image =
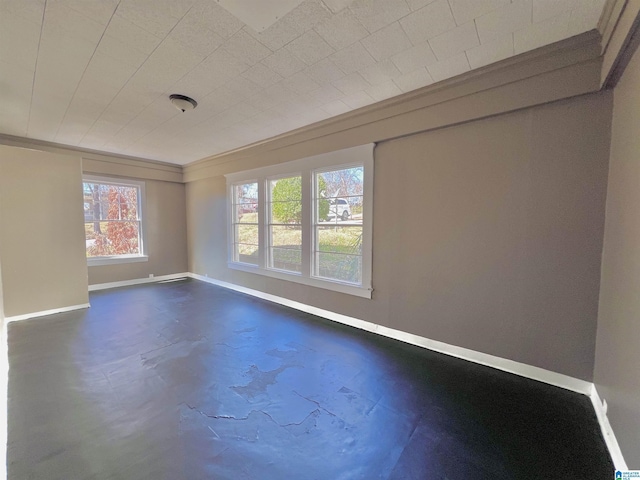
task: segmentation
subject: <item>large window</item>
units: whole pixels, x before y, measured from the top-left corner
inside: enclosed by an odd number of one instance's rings
[[[86,253],[89,265],[95,265],[133,261],[146,261],[143,248],[142,221],[141,217],[143,184],[139,182],[92,177],[85,177],[83,182],[85,235],[86,239]]]
[[[250,171],[227,175],[230,195],[230,267],[283,279],[366,297],[371,297],[371,214],[373,167],[372,144]]]

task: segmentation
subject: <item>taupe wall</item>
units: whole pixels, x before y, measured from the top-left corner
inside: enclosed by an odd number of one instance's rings
[[[187,183],[187,218],[190,271],[259,290],[415,334],[537,366],[587,380],[592,380],[610,128],[611,94],[595,94],[382,143],[375,150],[373,273],[374,296],[369,300],[227,269],[225,177],[214,177]]]
[[[4,302],[3,295],[2,272],[2,254],[1,235],[0,238],[0,328],[3,332],[5,314],[4,316]],[[1,205],[2,199],[0,194],[0,227],[2,224],[2,210]],[[0,339],[1,341],[2,335],[0,332]]]
[[[145,180],[145,207],[143,211],[143,219],[145,231],[144,242],[145,253],[149,256],[147,262],[94,266],[88,268],[90,285],[135,279],[146,278],[151,274],[155,276],[187,272],[187,249],[185,208],[185,185],[181,183],[168,182],[152,180]]]
[[[56,155],[37,151],[0,145],[0,261],[2,265],[2,277],[4,312],[6,317],[84,304],[88,302],[83,214],[81,158],[77,156]]]
[[[629,468],[640,469],[640,134],[640,52],[636,52],[614,92],[614,101],[611,148],[601,286],[594,380],[601,397],[609,403],[608,416]]]
[[[62,217],[68,219],[57,223],[55,227],[70,225],[70,233],[77,234],[79,227],[82,243],[82,271],[79,278],[82,283],[85,295],[82,303],[86,303],[87,277],[89,285],[145,278],[152,274],[156,276],[187,272],[187,251],[185,207],[185,186],[182,182],[181,168],[177,166],[75,151],[59,147],[44,147],[23,139],[10,142],[31,147],[21,148],[9,145],[0,145],[2,185],[12,186],[10,191],[28,196],[27,205],[33,205],[42,189],[33,189],[31,180],[24,180],[29,185],[21,190],[16,186],[23,185],[23,175],[43,175],[46,179],[57,180],[68,193],[64,196],[56,196],[38,204],[37,214],[48,219]],[[115,178],[133,178],[145,182],[145,206],[144,210],[145,250],[149,258],[147,262],[94,266],[87,268],[85,255],[82,204],[82,173],[107,176]],[[29,297],[33,288],[27,283],[16,284],[14,277],[8,278],[9,273],[4,273],[5,289]],[[54,258],[61,258],[58,249],[68,250],[68,243],[53,241],[44,249],[39,247],[36,251]],[[16,315],[11,307],[5,290],[5,316]],[[64,216],[64,212],[71,212],[80,210],[79,218]],[[31,227],[38,222],[32,221],[20,224],[27,228]],[[58,307],[47,307],[22,312],[39,311]],[[6,206],[12,215],[17,209]],[[5,202],[15,203],[12,198],[7,198]],[[68,165],[72,157],[73,169]],[[22,218],[33,218],[33,215],[26,215]],[[6,230],[1,219],[2,231]],[[44,230],[33,227],[32,231]]]

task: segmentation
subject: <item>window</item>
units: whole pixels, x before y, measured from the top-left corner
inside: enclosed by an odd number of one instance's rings
[[[302,253],[302,178],[298,176],[268,180],[269,195],[268,214],[268,243],[269,247],[268,256],[270,268],[297,273],[301,273]]]
[[[236,269],[365,297],[371,298],[371,261],[373,145],[365,145],[254,170],[227,175],[230,195],[229,266]]]
[[[314,225],[314,275],[318,277],[358,284],[362,283],[362,262],[364,166],[355,166],[336,170],[314,172],[314,183],[316,195],[314,197],[315,220]]]
[[[85,177],[83,183],[85,235],[86,239],[86,253],[89,265],[96,265],[137,261],[144,261],[148,258],[143,255],[143,232],[141,216],[142,205],[143,183],[139,182],[93,177]]]
[[[234,185],[232,199],[232,212],[233,244],[233,261],[243,263],[257,265],[259,264],[259,236],[258,213],[258,184],[253,182]]]

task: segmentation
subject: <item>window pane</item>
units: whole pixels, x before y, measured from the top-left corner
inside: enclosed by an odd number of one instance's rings
[[[273,180],[269,181],[270,201],[270,214],[269,223],[294,224],[300,224],[302,219],[302,203],[301,180],[301,176],[292,177]]]
[[[234,245],[233,260],[239,262],[257,265],[259,264],[258,192],[258,186],[257,181],[243,184],[234,185],[232,191],[234,234]]]
[[[301,176],[293,176],[295,177],[290,177],[272,180],[270,182],[270,195],[271,201],[285,201],[290,200],[297,201],[301,200]]]
[[[325,172],[318,172],[314,174],[315,190],[314,206],[315,212],[315,221],[314,276],[357,284],[362,284],[362,258],[364,167],[358,166]]]
[[[139,236],[139,222],[135,221],[97,221],[85,223],[86,245],[87,257],[141,254]]]
[[[273,268],[295,272],[301,272],[301,250],[295,248],[273,247],[271,250],[271,267]]]
[[[270,267],[285,270],[299,272],[301,271],[301,256],[302,234],[301,226],[287,225],[270,225]]]
[[[109,206],[110,208],[109,203],[107,199],[101,199],[97,208],[98,208],[96,218],[98,218],[102,220],[107,220],[108,218]]]
[[[138,208],[140,187],[136,186],[93,182],[83,182],[86,245],[87,257],[91,257],[142,254],[140,242],[140,220]]]
[[[243,223],[258,223],[258,207],[256,203],[250,203],[246,204],[242,204],[236,205],[235,209],[236,215],[236,222]]]
[[[326,278],[358,284],[362,283],[362,257],[359,255],[354,255],[334,253],[327,253],[317,252],[318,264],[318,276]]]
[[[84,202],[85,220],[139,220],[138,211],[138,187],[113,185],[84,182]]]
[[[300,226],[277,226],[272,226],[271,233],[271,245],[274,246],[295,247],[300,248],[302,241],[302,232]]]
[[[270,210],[270,223],[283,224],[301,224],[302,203],[299,201],[287,201],[285,202],[272,202]]]
[[[259,250],[257,245],[236,244],[236,250],[237,254],[236,261],[251,264],[258,265],[259,257]]]
[[[364,170],[362,166],[319,173],[315,174],[316,188],[316,217],[318,222],[337,221],[348,221],[362,223],[362,200],[364,181]]]
[[[85,222],[88,221],[93,221],[95,217],[94,216],[94,204],[92,199],[88,199],[85,194],[84,208],[84,212]]]
[[[241,243],[255,245],[257,246],[259,242],[258,239],[258,225],[251,225],[237,224],[236,227],[236,242]]]
[[[251,183],[242,184],[234,186],[234,198],[233,200],[234,204],[257,204],[258,200],[258,185],[255,181]]]
[[[318,251],[325,252],[346,253],[351,254],[360,255],[362,251],[362,226],[344,226],[330,227],[322,226],[316,229]]]
[[[301,272],[302,261],[301,256],[302,234],[301,230],[302,208],[301,176],[270,180],[268,184],[270,201],[268,222],[269,226],[269,267],[294,272]]]
[[[258,211],[258,187],[257,183],[250,183],[246,184],[236,185],[234,188],[234,204],[235,222],[252,223],[257,223],[258,221],[257,215]]]
[[[101,210],[103,219],[116,220],[137,220],[137,200],[136,187],[112,186],[107,186],[106,195],[103,195]]]

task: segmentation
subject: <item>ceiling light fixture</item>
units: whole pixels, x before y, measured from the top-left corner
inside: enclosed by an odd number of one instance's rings
[[[183,112],[194,109],[197,105],[197,102],[193,99],[187,96],[179,94],[171,94],[169,97],[174,106]]]

